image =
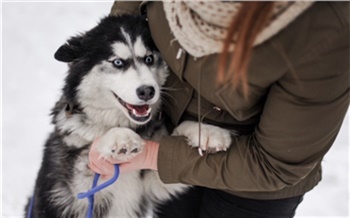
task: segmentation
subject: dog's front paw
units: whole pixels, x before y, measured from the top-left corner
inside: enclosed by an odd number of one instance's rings
[[[202,151],[209,153],[215,153],[221,151],[226,151],[230,147],[231,141],[231,136],[229,131],[225,129],[211,125],[201,123],[201,130],[199,134],[199,126],[198,122],[188,121],[184,121],[174,130],[173,135],[184,136],[187,138],[188,142],[191,147],[198,147],[200,155],[202,155]]]
[[[141,137],[132,130],[127,128],[111,128],[107,133],[103,135],[100,139],[99,145],[97,146],[97,150],[101,155],[101,157],[107,159],[111,158],[122,161],[127,161],[134,157],[141,152],[145,143]]]

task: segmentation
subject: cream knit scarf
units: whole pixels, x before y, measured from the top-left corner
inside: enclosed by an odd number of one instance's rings
[[[207,55],[221,52],[222,48],[222,43],[225,37],[227,29],[234,15],[239,9],[241,5],[239,2],[223,1],[200,1],[196,0],[183,2],[184,1],[173,0],[173,1],[164,1],[164,10],[170,27],[176,39],[185,50],[194,57],[201,57]],[[309,1],[285,2],[276,2],[272,17],[269,23],[263,31],[258,35],[254,45],[257,45],[270,38],[281,30],[294,20],[295,18],[313,4]],[[234,50],[234,44],[231,45],[231,50]]]

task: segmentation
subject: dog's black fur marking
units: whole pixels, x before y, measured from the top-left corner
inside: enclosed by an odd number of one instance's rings
[[[35,196],[40,196],[40,201],[35,200],[37,198],[34,198],[34,207],[32,218],[39,217],[56,217],[60,212],[61,208],[52,207],[50,203],[50,198],[49,192],[54,188],[53,185],[54,184],[60,183],[67,187],[67,191],[69,192],[69,186],[65,185],[72,179],[72,166],[74,166],[74,163],[77,158],[83,151],[87,151],[89,144],[81,148],[77,148],[65,146],[65,144],[62,140],[62,137],[55,130],[49,137],[45,146],[42,164],[37,178],[45,178],[44,180],[40,179],[37,179],[36,183]],[[73,201],[72,196],[67,196],[67,201]],[[54,172],[50,171],[55,168]]]

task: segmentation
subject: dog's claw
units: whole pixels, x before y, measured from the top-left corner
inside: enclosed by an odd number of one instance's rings
[[[198,148],[198,151],[199,155],[203,157],[203,152],[201,148]]]

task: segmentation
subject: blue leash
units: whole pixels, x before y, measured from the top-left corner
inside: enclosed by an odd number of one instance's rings
[[[115,182],[118,179],[119,175],[119,165],[117,164],[114,165],[115,171],[114,176],[109,180],[97,186],[97,183],[100,176],[100,174],[96,173],[94,178],[92,188],[88,191],[84,193],[80,193],[76,196],[80,199],[82,199],[88,197],[89,203],[88,211],[87,214],[87,218],[92,218],[93,214],[94,198],[94,194],[99,191],[109,186]]]
[[[31,218],[32,214],[32,211],[34,203],[34,192],[33,195],[30,201],[27,215],[27,218]]]
[[[103,183],[98,186],[97,185],[98,179],[99,181],[100,174],[96,173],[94,177],[92,188],[88,191],[84,193],[80,193],[77,195],[78,199],[82,199],[88,197],[89,203],[88,211],[87,214],[87,218],[92,218],[93,216],[94,198],[94,194],[99,191],[109,186],[115,182],[118,179],[120,170],[119,169],[119,165],[117,164],[114,165],[115,171],[114,176],[109,180],[104,183]],[[31,218],[32,216],[32,211],[34,203],[34,193],[30,201],[27,218]]]

